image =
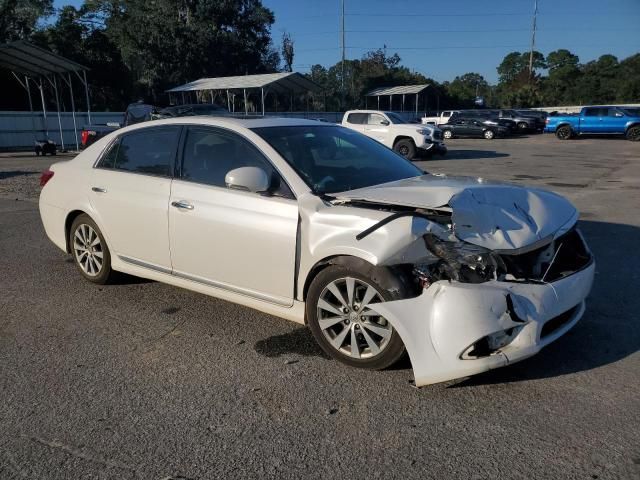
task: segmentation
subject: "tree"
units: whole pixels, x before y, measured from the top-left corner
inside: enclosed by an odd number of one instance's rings
[[[469,107],[473,107],[475,98],[477,96],[487,97],[490,93],[490,86],[483,76],[477,73],[467,73],[463,75],[455,77],[453,81],[447,85],[448,94],[456,101],[459,106]]]
[[[0,0],[0,43],[22,39],[28,39],[36,29],[40,19],[44,17],[50,16],[53,12],[52,0]]]
[[[282,38],[282,56],[284,60],[285,64],[285,70],[292,73],[292,67],[294,56],[294,43],[289,33],[284,32]]]

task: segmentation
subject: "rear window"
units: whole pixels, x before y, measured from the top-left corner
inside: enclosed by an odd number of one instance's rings
[[[163,127],[165,128],[144,129],[126,134],[113,144],[99,164],[100,168],[107,168],[160,176],[170,176],[178,142],[180,127]]]
[[[347,122],[353,124],[366,124],[367,122],[368,114],[366,113],[350,113],[347,118]]]

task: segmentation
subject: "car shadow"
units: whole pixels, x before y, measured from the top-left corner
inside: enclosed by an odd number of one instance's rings
[[[480,150],[468,149],[470,150],[462,149],[458,150],[454,149],[448,151],[446,155],[441,157],[437,156],[431,157],[419,157],[420,160],[425,160],[427,161],[431,159],[436,160],[457,160],[498,158],[502,158],[510,156],[509,154],[495,151],[496,150]]]
[[[2,180],[14,177],[21,176],[34,175],[38,174],[38,172],[30,171],[25,171],[18,170],[14,171],[8,171],[0,172],[0,180]]]
[[[637,327],[637,313],[640,308],[640,298],[637,294],[637,278],[640,267],[640,254],[637,248],[640,243],[640,228],[628,225],[591,221],[581,221],[579,225],[596,260],[596,275],[591,293],[587,300],[587,308],[583,317],[570,332],[543,349],[536,355],[519,363],[473,376],[449,386],[449,388],[457,388],[488,384],[496,384],[548,378],[592,370],[622,360],[640,350],[640,331]]]

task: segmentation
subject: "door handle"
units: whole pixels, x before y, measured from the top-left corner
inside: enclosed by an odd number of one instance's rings
[[[92,191],[99,193],[105,193],[108,191],[104,188],[100,187],[92,187]]]
[[[193,210],[194,206],[191,204],[185,201],[175,201],[171,202],[171,206],[172,206],[179,209],[189,210]]]

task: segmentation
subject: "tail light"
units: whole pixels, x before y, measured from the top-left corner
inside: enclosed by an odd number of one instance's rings
[[[43,171],[40,178],[40,187],[44,187],[50,179],[54,176],[54,172],[48,169],[48,170]]]
[[[90,133],[86,130],[82,130],[81,135],[81,143],[84,145],[86,145],[88,140],[89,134]]]
[[[549,124],[550,120],[551,119],[547,118],[545,120],[545,124]]]

